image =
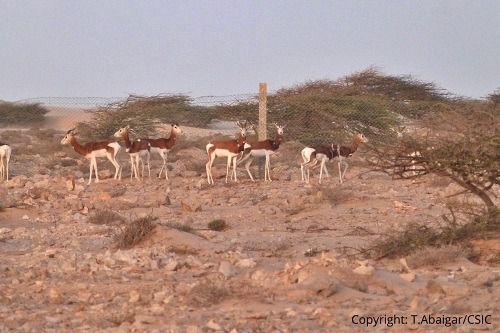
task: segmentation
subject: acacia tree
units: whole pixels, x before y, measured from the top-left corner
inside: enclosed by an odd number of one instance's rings
[[[395,135],[394,140],[388,140],[386,144],[373,148],[376,157],[370,161],[377,169],[387,172],[395,178],[407,179],[420,177],[431,173],[447,177],[463,188],[465,192],[472,193],[483,202],[486,208],[488,223],[500,223],[495,194],[500,182],[500,112],[482,103],[472,102],[462,102],[455,105],[454,110],[443,112],[425,117],[415,129],[401,132]]]

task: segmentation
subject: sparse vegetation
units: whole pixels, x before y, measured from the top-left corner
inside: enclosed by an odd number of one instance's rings
[[[125,226],[125,228],[121,229],[119,233],[115,235],[114,239],[114,243],[117,249],[127,249],[133,247],[139,243],[152,233],[155,227],[154,222],[157,218],[149,214],[148,216],[143,217],[132,221]]]
[[[107,209],[99,209],[90,214],[90,215],[88,219],[88,222],[93,224],[104,225],[109,225],[118,223],[120,224],[124,222],[125,222],[125,218],[119,214],[111,210]]]
[[[187,303],[192,306],[203,307],[213,306],[218,304],[222,302],[230,293],[222,281],[218,281],[213,279],[206,279],[192,288],[187,297]]]
[[[184,232],[190,233],[194,233],[194,231],[192,227],[186,224],[177,222],[171,222],[167,223],[167,225],[168,227],[174,229]]]
[[[391,257],[406,256],[418,250],[428,247],[440,247],[450,245],[464,244],[469,240],[476,238],[485,237],[490,233],[496,233],[500,232],[500,223],[498,223],[499,215],[494,216],[496,223],[491,223],[491,217],[487,215],[476,218],[470,222],[464,224],[448,223],[444,226],[439,228],[435,228],[422,224],[409,224],[402,230],[394,231],[374,242],[371,246],[360,251],[372,257],[379,259],[386,257]]]
[[[47,109],[39,104],[25,104],[15,103],[0,101],[0,125],[19,124],[31,124],[43,122],[45,118],[46,113],[48,113]]]
[[[217,231],[222,231],[227,228],[227,225],[225,221],[221,219],[217,219],[210,221],[207,226],[210,230]]]
[[[456,261],[459,258],[467,258],[470,254],[470,250],[462,247],[458,245],[446,245],[439,247],[425,247],[421,249],[416,251],[410,255],[406,258],[408,265],[412,268],[418,268],[427,266],[434,267],[439,267],[445,264]]]

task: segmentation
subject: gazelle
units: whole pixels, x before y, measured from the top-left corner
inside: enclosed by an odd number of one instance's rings
[[[265,166],[264,171],[265,175],[265,181],[272,181],[270,175],[270,156],[274,154],[278,150],[282,140],[283,131],[286,125],[284,126],[280,126],[275,123],[274,125],[276,128],[276,135],[274,140],[268,139],[267,140],[250,142],[245,143],[243,156],[237,161],[237,165],[245,161],[245,168],[249,175],[252,181],[255,181],[249,169],[255,157],[265,157]]]
[[[142,166],[141,179],[144,175],[144,163],[142,159],[144,157],[146,158],[148,167],[149,175],[150,173],[150,151],[151,145],[148,140],[143,140],[139,139],[135,141],[131,142],[129,136],[129,125],[121,128],[114,133],[114,137],[122,138],[125,144],[126,150],[130,157],[131,169],[131,179],[135,176],[136,179],[139,179],[139,162],[142,162]]]
[[[6,179],[7,182],[9,179],[9,164],[12,150],[10,146],[8,144],[4,143],[0,143],[0,180]],[[4,162],[5,159],[5,164]]]
[[[95,172],[95,182],[99,182],[96,158],[100,157],[107,157],[110,162],[115,166],[115,172],[114,179],[121,179],[121,167],[116,159],[116,154],[120,151],[121,147],[119,143],[110,141],[90,142],[83,145],[77,142],[75,135],[77,134],[73,129],[69,130],[61,141],[61,144],[68,144],[72,145],[75,151],[86,158],[90,160],[90,172],[88,184],[90,185],[92,176],[93,169]]]
[[[162,171],[165,170],[165,177],[167,181],[168,179],[166,162],[167,160],[167,155],[170,150],[176,143],[177,135],[182,133],[181,129],[177,123],[171,123],[171,130],[169,138],[147,139],[141,139],[146,140],[151,144],[151,152],[157,152],[160,156],[162,158],[163,162],[162,166],[158,175],[158,178],[161,178]]]
[[[233,164],[233,173],[235,181],[237,181],[236,172],[236,159],[240,153],[243,151],[246,140],[247,126],[247,122],[243,123],[238,121],[237,124],[240,130],[238,139],[233,140],[221,141],[213,141],[207,144],[206,148],[208,156],[208,161],[206,164],[206,169],[207,179],[209,184],[214,184],[212,173],[212,166],[214,161],[216,157],[227,157],[226,183],[228,182],[229,170],[232,162]]]
[[[302,180],[309,183],[310,173],[310,169],[315,167],[320,160],[320,176],[319,183],[321,183],[322,173],[323,169],[328,177],[328,172],[325,165],[326,161],[331,160],[338,156],[339,182],[342,184],[349,164],[344,160],[355,152],[356,152],[360,144],[368,142],[368,139],[361,133],[354,134],[351,146],[343,146],[337,144],[333,144],[329,147],[327,146],[307,147],[302,150],[301,154],[304,162],[301,165]],[[307,175],[305,174],[304,167],[307,171]],[[344,166],[344,170],[342,172],[342,166]]]

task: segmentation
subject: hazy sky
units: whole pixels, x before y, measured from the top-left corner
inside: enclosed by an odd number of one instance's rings
[[[222,95],[258,92],[258,82],[265,81],[272,90],[314,79],[333,79],[375,65],[388,74],[410,74],[419,79],[433,82],[453,93],[471,97],[483,97],[500,86],[500,0],[401,1],[310,1],[230,1],[166,1],[34,0],[30,1],[0,0],[0,99],[11,100],[44,96],[93,96],[120,97],[129,94],[187,93],[193,96]]]

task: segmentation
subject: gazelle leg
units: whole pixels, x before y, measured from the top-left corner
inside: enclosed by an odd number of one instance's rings
[[[215,152],[214,154],[213,152],[208,154],[209,159],[206,165],[207,178],[208,184],[214,184],[212,173],[212,167],[215,157]]]
[[[151,175],[150,160],[150,154],[148,151],[147,156],[147,160],[148,172],[148,176],[150,179]]]
[[[164,156],[165,160],[164,159],[165,165],[165,178],[166,180],[170,179],[168,177],[168,169],[166,165],[166,162],[168,158],[168,152],[164,152]]]
[[[4,178],[4,163],[3,159],[4,160],[3,156],[0,156],[0,180],[3,180]]]
[[[253,183],[255,181],[251,173],[250,169],[250,165],[251,165],[253,161],[253,156],[252,158],[251,156],[245,164],[245,168],[247,172],[249,175],[249,176]]]
[[[339,181],[341,185],[342,183],[342,178],[341,165],[342,161],[339,157],[338,165],[339,177]]]
[[[141,180],[144,176],[144,173],[145,165],[144,161],[140,155],[139,153],[137,157],[141,165]]]
[[[227,163],[226,175],[226,179],[225,181],[227,184],[229,175],[229,170],[231,165],[232,159],[230,156],[228,156]]]
[[[7,156],[6,157],[6,181],[10,180],[9,179],[9,169],[10,155],[10,151],[9,151]]]
[[[239,181],[237,179],[237,174],[236,170],[237,164],[236,159],[237,161],[237,155],[235,158],[234,156],[232,160],[233,162],[233,170],[234,180],[235,182]]]
[[[92,184],[91,183],[93,168],[93,159],[90,159],[90,163],[89,178],[88,185]]]
[[[325,173],[325,175],[328,179],[329,178],[329,174],[327,169],[326,166],[326,160],[324,164],[323,162],[323,169]]]
[[[106,156],[111,163],[112,163],[115,168],[114,180],[115,179],[117,179],[119,171],[120,166],[119,165],[115,159],[114,159],[112,154],[108,153]]]
[[[273,182],[272,181],[270,174],[270,156],[268,153],[266,156],[266,163],[267,175],[269,182]]]
[[[97,165],[97,161],[95,157],[93,160],[94,165],[95,177],[95,181],[97,184],[100,180],[99,179]]]
[[[134,176],[135,172],[134,156],[130,155],[130,159],[131,173],[130,179],[132,180]]]
[[[322,175],[325,161],[324,159],[321,160],[320,169],[319,184],[321,184]]]
[[[344,169],[342,175],[342,179],[346,178],[345,177],[345,174],[347,170],[348,166],[348,164],[344,159],[343,163],[344,165]]]

